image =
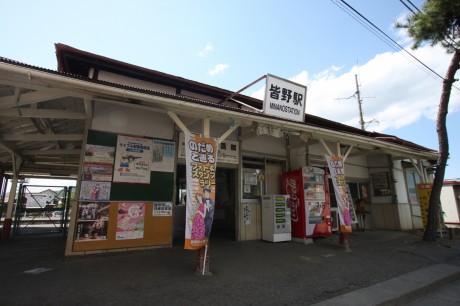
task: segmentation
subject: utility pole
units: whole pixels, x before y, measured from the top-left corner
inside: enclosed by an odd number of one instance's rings
[[[337,98],[337,100],[345,99],[349,99],[356,96],[358,104],[359,112],[359,121],[360,127],[364,132],[365,128],[365,122],[363,118],[362,103],[362,99],[360,93],[359,85],[358,80],[358,76],[356,73],[355,75],[356,89],[355,93],[351,96],[347,98]],[[378,123],[378,121],[374,119],[366,123],[376,122]]]
[[[359,108],[360,124],[362,130],[365,130],[363,117],[362,106],[362,101],[360,95],[359,85],[358,82],[358,78],[357,74],[355,74],[356,88],[356,94]]]

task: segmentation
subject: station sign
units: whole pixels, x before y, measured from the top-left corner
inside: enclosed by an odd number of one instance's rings
[[[307,87],[282,78],[277,77],[267,73],[264,103],[264,108],[263,110],[264,114],[300,122],[304,122]]]

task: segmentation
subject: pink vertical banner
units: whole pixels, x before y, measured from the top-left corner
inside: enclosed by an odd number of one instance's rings
[[[352,233],[352,223],[350,209],[350,203],[347,196],[347,188],[346,184],[344,167],[343,158],[339,156],[332,156],[326,155],[326,158],[330,172],[330,174],[333,184],[338,208],[340,224],[339,229],[341,233]]]
[[[215,198],[216,182],[215,177],[217,158],[217,139],[188,133],[185,133],[186,174],[187,180],[187,193],[186,210],[185,249],[196,250],[201,248],[207,245],[211,230],[215,204]]]

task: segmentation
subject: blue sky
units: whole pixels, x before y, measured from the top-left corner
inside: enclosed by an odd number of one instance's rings
[[[343,10],[339,0],[245,1],[240,0],[228,1],[180,1],[176,0],[160,1],[86,1],[33,1],[3,0],[0,27],[3,39],[0,49],[1,56],[45,68],[56,69],[55,43],[61,43],[93,53],[226,89],[236,91],[268,73],[307,85],[307,113],[359,127],[358,105],[355,98],[344,99],[356,93],[355,75],[358,75],[367,130],[391,134],[427,147],[437,150],[436,118],[442,83],[440,78],[434,77],[403,52],[379,38]],[[410,12],[397,0],[348,0],[347,2],[379,28],[443,77],[451,57],[438,47],[425,46],[412,52],[407,36],[394,28],[394,22]],[[454,89],[451,96],[448,124],[451,157],[444,178],[460,178],[460,142],[459,138],[460,106],[460,90]],[[262,81],[248,89],[245,93],[259,97],[264,85]],[[423,1],[411,0],[420,8]]]

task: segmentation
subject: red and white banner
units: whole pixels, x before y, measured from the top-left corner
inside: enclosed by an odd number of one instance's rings
[[[197,250],[207,245],[211,230],[215,205],[215,198],[216,182],[215,178],[217,158],[217,139],[188,133],[185,133],[186,174],[187,180],[187,186],[185,244],[184,249]]]
[[[332,156],[326,155],[328,166],[330,171],[330,175],[333,183],[339,214],[340,225],[339,229],[341,233],[352,233],[352,222],[350,209],[351,209],[350,203],[347,195],[347,187],[345,177],[343,158],[339,156]]]

